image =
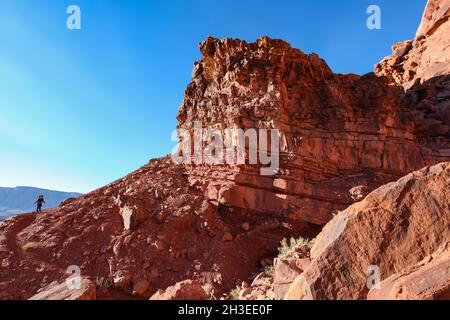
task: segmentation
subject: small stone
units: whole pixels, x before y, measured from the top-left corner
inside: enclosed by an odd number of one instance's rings
[[[233,241],[233,235],[229,232],[225,232],[225,233],[222,239],[225,242],[229,242]]]

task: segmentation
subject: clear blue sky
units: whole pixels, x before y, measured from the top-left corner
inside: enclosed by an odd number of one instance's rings
[[[169,138],[176,125],[176,115],[186,86],[189,82],[194,61],[200,58],[198,43],[209,35],[220,38],[230,37],[253,41],[263,35],[283,39],[307,53],[316,52],[327,61],[335,72],[363,74],[372,71],[373,65],[391,52],[390,47],[393,43],[413,38],[419,23],[426,1],[396,0],[367,0],[325,1],[297,0],[288,1],[206,0],[199,1],[113,0],[0,0],[0,186],[28,185],[70,191],[86,192],[123,176],[144,164],[151,158],[169,154],[174,144]],[[378,4],[382,10],[382,30],[370,30],[366,28],[366,9],[371,4]],[[70,31],[66,28],[66,8],[72,4],[78,5],[82,12],[82,30]]]

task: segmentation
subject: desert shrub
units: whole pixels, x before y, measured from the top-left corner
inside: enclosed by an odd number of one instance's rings
[[[274,269],[273,265],[270,265],[266,266],[264,271],[266,275],[272,277],[274,274]]]
[[[309,239],[301,237],[297,239],[293,237],[291,237],[289,241],[286,237],[281,241],[279,249],[279,255],[280,257],[284,256],[292,250],[298,246],[302,245],[306,245],[309,243]]]
[[[237,287],[231,290],[230,295],[231,296],[233,300],[239,300],[240,293],[241,291],[241,289],[238,285]]]
[[[102,288],[106,289],[110,288],[112,284],[110,280],[106,279],[103,277],[97,277],[96,280],[96,285],[98,288]]]

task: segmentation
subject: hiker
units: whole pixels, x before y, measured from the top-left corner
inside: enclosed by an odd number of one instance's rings
[[[38,204],[37,205],[36,213],[38,213],[42,212],[42,206],[45,202],[44,197],[43,195],[40,195],[37,200],[34,204]]]

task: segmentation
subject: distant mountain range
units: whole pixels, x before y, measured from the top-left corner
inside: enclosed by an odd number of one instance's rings
[[[69,198],[75,198],[80,196],[83,194],[77,193],[65,192],[49,190],[31,187],[26,187],[21,186],[14,188],[10,188],[0,187],[0,221],[21,213],[28,212],[35,210],[34,202],[36,201],[39,195],[43,195],[45,199],[44,209],[57,207],[61,202]]]

